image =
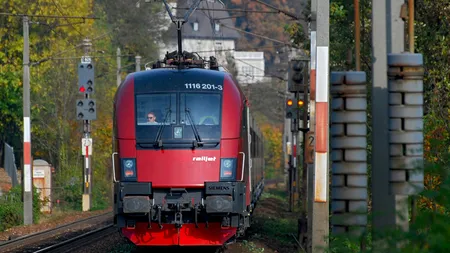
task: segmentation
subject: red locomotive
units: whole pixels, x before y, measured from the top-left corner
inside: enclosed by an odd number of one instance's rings
[[[172,245],[195,246],[219,246],[232,242],[244,233],[250,225],[250,217],[264,186],[264,163],[262,135],[250,113],[244,93],[228,72],[220,71],[212,56],[209,70],[204,67],[204,62],[184,52],[184,61],[166,60],[167,66],[161,67],[159,63],[151,70],[142,71],[129,74],[117,90],[114,103],[114,144],[113,144],[115,224],[123,235],[138,246],[168,246]]]

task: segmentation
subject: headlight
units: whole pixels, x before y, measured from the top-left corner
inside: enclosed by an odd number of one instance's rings
[[[123,158],[121,163],[122,165],[122,180],[125,181],[136,181],[137,177],[136,172],[136,159],[134,158]]]
[[[236,167],[237,159],[235,158],[223,158],[221,159],[220,174],[220,181],[235,181],[236,173]]]

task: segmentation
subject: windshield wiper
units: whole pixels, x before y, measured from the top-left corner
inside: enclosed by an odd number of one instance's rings
[[[196,127],[195,126],[190,113],[190,109],[189,108],[185,108],[186,115],[187,115],[189,120],[191,124],[190,124],[193,131],[196,139],[193,143],[193,148],[203,146],[203,142],[201,140],[200,136]]]
[[[161,138],[162,138],[162,134],[166,124],[165,124],[167,120],[171,113],[171,109],[169,107],[167,111],[162,124],[158,129],[157,135],[155,139],[154,146],[155,144],[158,148],[163,146]]]

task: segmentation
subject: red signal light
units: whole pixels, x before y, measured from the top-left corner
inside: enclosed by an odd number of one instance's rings
[[[84,93],[85,91],[85,90],[84,86],[81,86],[79,90],[79,91]]]

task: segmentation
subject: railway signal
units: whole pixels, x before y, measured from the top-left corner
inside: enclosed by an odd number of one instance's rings
[[[288,77],[288,86],[289,92],[303,92],[305,83],[304,80],[307,78],[304,78],[304,72],[305,62],[301,60],[292,60],[289,62]]]
[[[294,104],[296,104],[296,101],[293,101],[296,99],[287,99],[286,104],[286,118],[296,119],[295,107]]]
[[[77,109],[76,113],[77,117],[77,120],[95,120],[96,118],[96,101],[93,99],[79,99],[76,102],[77,106],[76,107]]]
[[[304,112],[305,114],[305,109],[304,107],[305,103],[302,99],[290,98],[286,100],[286,118],[294,119],[296,120],[303,117]]]
[[[80,93],[85,94],[92,94],[94,91],[94,66],[90,61],[86,61],[81,63],[78,65],[78,89]]]

